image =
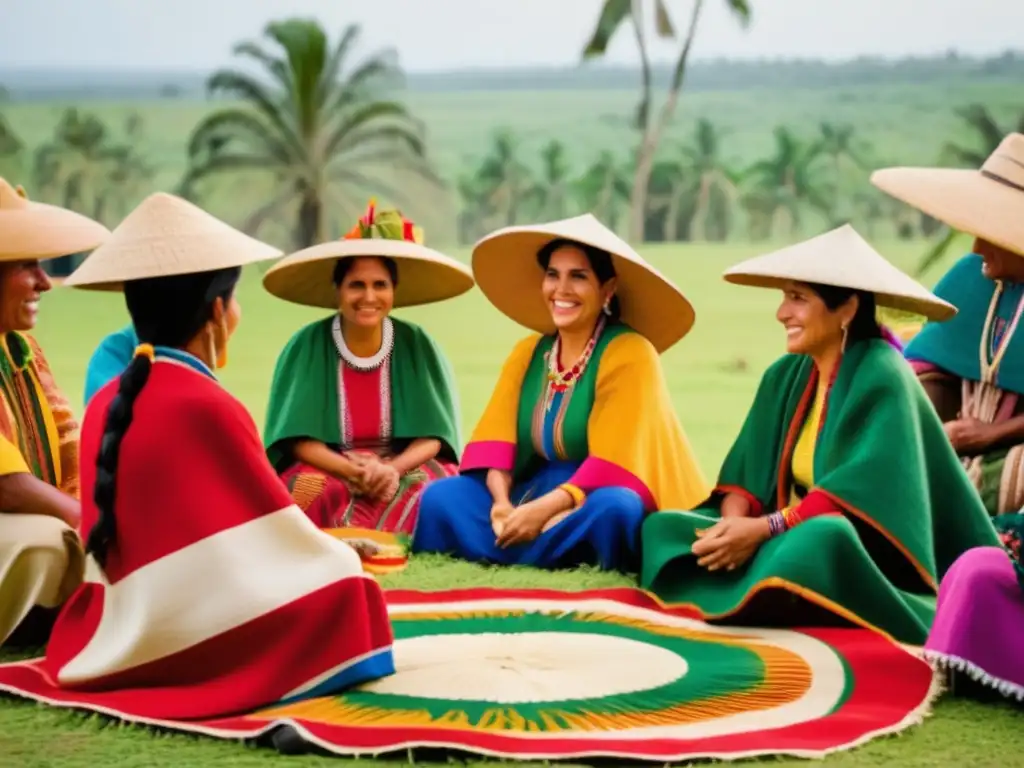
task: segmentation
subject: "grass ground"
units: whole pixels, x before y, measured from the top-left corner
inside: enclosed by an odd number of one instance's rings
[[[697,322],[692,333],[662,359],[677,410],[709,478],[713,477],[744,416],[762,369],[781,352],[783,339],[774,317],[777,293],[726,285],[719,277],[724,267],[756,252],[752,246],[650,248],[644,254],[683,288],[696,306]],[[130,768],[259,766],[281,759],[272,751],[125,726],[96,717],[54,710],[18,701],[0,699],[0,766],[80,768],[96,765]],[[826,760],[827,765],[844,768],[890,765],[910,767],[973,765],[977,767],[1023,765],[1024,734],[1019,725],[1020,711],[1004,704],[984,705],[945,698],[924,725]],[[437,306],[398,312],[426,326],[448,353],[459,381],[463,422],[470,429],[483,408],[505,354],[523,331],[496,313],[478,291]],[[303,323],[323,314],[281,302],[262,293],[257,272],[248,273],[240,292],[244,315],[223,378],[227,387],[245,402],[261,425],[274,359],[289,335]],[[38,334],[57,378],[73,401],[81,402],[83,374],[88,357],[101,337],[128,320],[119,296],[58,289],[46,298]],[[589,571],[555,574],[514,569],[490,570],[437,558],[419,558],[403,573],[387,578],[386,585],[428,589],[458,585],[545,586],[569,589],[630,584],[626,577]],[[920,253],[922,245],[878,245],[899,265],[908,266]],[[338,764],[328,758],[300,757],[286,763],[298,767]],[[376,766],[408,764],[403,760],[364,762]],[[782,760],[772,765],[800,765],[801,761]]]

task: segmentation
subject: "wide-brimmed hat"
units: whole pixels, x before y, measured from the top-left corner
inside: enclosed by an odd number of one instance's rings
[[[896,167],[877,170],[871,176],[872,185],[955,229],[1024,256],[1024,133],[1011,133],[1005,137],[997,148],[986,160],[980,170],[909,167]]]
[[[541,293],[543,274],[536,257],[540,249],[553,240],[564,239],[595,247],[610,253],[617,278],[616,294],[619,299],[622,321],[647,338],[661,353],[686,335],[694,324],[695,313],[691,304],[674,284],[646,261],[631,247],[590,213],[575,217],[542,224],[505,227],[490,234],[475,244],[472,257],[473,272],[482,291],[498,310],[521,325],[544,334],[555,333],[555,323]]]
[[[281,256],[280,250],[244,234],[186,200],[167,193],[159,192],[149,196],[125,218],[101,247],[92,252],[67,279],[64,285],[97,290],[120,290],[126,281],[198,273],[241,266]]]
[[[372,200],[366,213],[342,239],[315,245],[286,256],[269,269],[263,279],[264,288],[276,297],[301,305],[333,309],[338,309],[337,289],[332,280],[338,259],[364,257],[388,257],[396,262],[399,279],[394,292],[394,308],[421,305],[455,297],[471,289],[475,283],[470,268],[456,260],[422,244],[422,230],[395,210],[377,210]]]
[[[781,288],[789,281],[821,284],[864,291],[874,294],[877,305],[921,315],[932,320],[944,320],[956,315],[957,307],[939,298],[884,258],[851,225],[847,224],[798,244],[747,260],[728,269],[723,276],[727,282],[748,286]]]
[[[4,179],[0,177],[0,262],[5,262],[32,259],[50,259],[90,251],[105,241],[112,234],[106,227],[82,215],[60,207],[30,201],[22,187],[13,187]]]

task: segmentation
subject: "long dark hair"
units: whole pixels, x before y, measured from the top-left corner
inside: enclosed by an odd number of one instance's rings
[[[584,253],[600,285],[604,285],[609,280],[616,276],[611,254],[605,250],[569,239],[559,238],[549,242],[539,249],[537,256],[537,262],[545,272],[549,267],[553,253],[560,248],[567,247],[574,248]],[[609,304],[610,315],[608,319],[612,322],[617,322],[621,316],[621,307],[617,296],[613,296]]]
[[[140,343],[182,349],[211,319],[215,300],[219,298],[226,304],[231,298],[241,274],[241,268],[229,268],[210,272],[145,279],[127,282],[124,289],[125,301]],[[88,534],[86,549],[102,567],[105,563],[107,548],[116,537],[116,521],[114,513],[117,467],[121,443],[132,421],[134,404],[146,383],[151,372],[152,362],[149,356],[137,353],[119,378],[118,391],[111,401],[96,463],[96,478],[93,496],[98,512],[97,522]]]

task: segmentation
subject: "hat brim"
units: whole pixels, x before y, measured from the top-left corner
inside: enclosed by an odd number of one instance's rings
[[[726,270],[722,278],[729,283],[754,287],[783,289],[788,283],[795,282],[826,285],[873,293],[877,305],[915,314],[937,321],[949,319],[957,313],[956,307],[940,298],[889,262],[851,227],[847,224],[788,247],[743,261]]]
[[[474,248],[472,266],[477,283],[490,302],[501,312],[520,325],[543,334],[553,334],[556,329],[551,312],[541,293],[543,272],[536,259],[539,250],[554,239],[564,238],[610,251],[617,278],[616,296],[619,300],[622,321],[649,340],[660,354],[683,338],[692,329],[696,315],[691,304],[677,287],[652,266],[611,250],[600,238],[589,239],[577,232],[563,232],[554,227],[540,226],[508,227],[482,239]]]
[[[467,266],[439,252],[414,242],[383,239],[352,239],[332,241],[314,246],[286,256],[269,269],[263,279],[264,288],[274,296],[296,304],[336,310],[338,306],[337,290],[333,283],[334,268],[338,259],[367,257],[386,257],[396,261],[399,279],[395,291],[393,306],[397,308],[428,304],[456,297],[470,290],[474,284],[473,274]]]
[[[856,290],[863,290],[874,295],[877,305],[925,317],[930,320],[939,321],[947,320],[957,314],[957,308],[953,305],[936,298],[935,301],[882,292],[853,285],[839,284],[822,280],[812,280],[805,277],[779,277],[738,272],[733,274],[725,274],[724,279],[730,283],[750,287],[783,289],[792,282],[811,282]]]
[[[982,239],[1015,253],[1024,256],[1024,191],[986,177],[977,170],[899,167],[877,170],[870,177],[871,183],[891,196],[940,221],[954,229]]]
[[[160,258],[134,263],[126,261],[123,267],[117,270],[116,278],[112,279],[109,269],[87,269],[90,265],[88,257],[64,282],[64,286],[87,290],[112,292],[123,291],[125,283],[139,280],[190,274],[198,274],[225,269],[239,268],[281,256],[281,250],[254,240],[246,250],[239,250],[237,241],[232,244],[236,247],[233,251],[220,251],[220,258],[191,258],[180,260],[169,260],[160,264]],[[176,251],[187,252],[189,238],[179,238],[174,246]],[[195,244],[206,250],[211,242],[205,238]],[[195,250],[192,255],[197,255],[201,251]]]
[[[190,274],[197,274],[241,267],[282,256],[280,250],[237,230],[191,203],[174,195],[158,192],[149,196],[126,217],[103,244],[91,253],[65,281],[64,286],[99,291],[121,291],[126,282]]]
[[[42,203],[30,202],[23,207],[6,210],[0,209],[0,263],[29,259],[46,260],[91,251],[100,246],[110,237],[111,233],[105,226],[82,215],[66,209]]]

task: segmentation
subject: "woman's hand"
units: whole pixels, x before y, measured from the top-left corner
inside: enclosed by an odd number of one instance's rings
[[[534,501],[522,505],[513,509],[506,519],[496,540],[496,546],[503,548],[532,541],[538,537],[551,514],[544,506]]]
[[[972,456],[984,453],[999,436],[999,430],[992,425],[974,418],[962,418],[944,424],[944,429],[949,440],[958,455],[963,456]]]
[[[691,551],[698,559],[698,565],[705,567],[710,571],[723,569],[731,571],[745,563],[770,536],[767,518],[731,517],[717,521],[711,528],[697,532],[698,540],[691,546]]]
[[[510,516],[514,513],[515,508],[507,498],[503,498],[493,502],[490,514],[491,525],[497,540],[501,535],[505,525]]]
[[[376,500],[390,501],[398,491],[400,476],[398,469],[374,456],[360,457],[358,464],[361,474],[362,493]]]

